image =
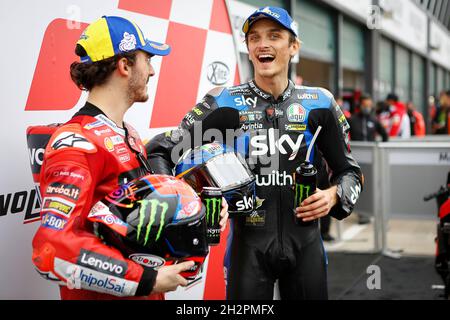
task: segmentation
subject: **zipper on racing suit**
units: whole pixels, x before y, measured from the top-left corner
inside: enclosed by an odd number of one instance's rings
[[[283,233],[282,228],[283,230],[282,219],[283,219],[281,211],[282,195],[281,186],[277,185],[276,187],[278,190],[278,202],[277,207],[279,211],[277,212],[278,232],[278,240],[282,255],[284,256],[284,248],[282,234]],[[273,115],[272,119],[271,120],[274,130],[276,130],[279,135],[279,120],[278,111],[279,103],[277,102],[272,101],[271,103],[271,107],[274,108]],[[278,171],[280,168],[280,156],[278,151],[278,167],[279,165]]]

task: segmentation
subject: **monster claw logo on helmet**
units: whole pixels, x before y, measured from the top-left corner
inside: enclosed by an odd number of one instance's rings
[[[142,256],[153,256],[167,264],[172,264],[180,261],[193,260],[196,264],[198,273],[209,251],[205,218],[205,208],[201,205],[201,201],[197,194],[188,184],[174,177],[161,175],[148,175],[121,186],[95,205],[87,217],[95,224],[96,233],[107,243],[120,250],[127,257]]]
[[[161,202],[156,199],[148,200],[144,199],[144,200],[137,201],[141,204],[139,211],[139,223],[137,227],[137,240],[140,241],[141,239],[141,233],[144,223],[145,218],[147,215],[147,209],[150,208],[150,219],[146,226],[144,241],[143,245],[145,246],[149,239],[151,228],[156,219],[157,212],[159,215],[159,227],[156,234],[155,243],[159,239],[162,231],[165,224],[165,215],[168,210],[169,206],[167,202]],[[158,210],[161,209],[161,211]]]

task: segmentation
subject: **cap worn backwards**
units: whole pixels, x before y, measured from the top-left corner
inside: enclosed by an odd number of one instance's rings
[[[83,32],[76,44],[83,47],[88,55],[81,57],[81,62],[94,62],[103,60],[114,56],[118,54],[139,50],[144,51],[152,55],[164,56],[169,54],[171,49],[169,45],[151,41],[145,38],[140,28],[133,22],[124,18],[116,16],[103,16],[103,17],[89,25]]]
[[[261,19],[266,18],[270,19],[276,22],[289,31],[297,37],[298,37],[297,30],[297,25],[295,21],[294,21],[286,10],[278,7],[262,7],[257,10],[247,18],[241,30],[246,34],[248,33],[253,23]]]

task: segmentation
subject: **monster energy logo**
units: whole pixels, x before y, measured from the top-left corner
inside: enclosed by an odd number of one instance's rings
[[[222,200],[221,198],[207,198],[206,200],[205,198],[206,212],[206,220],[208,225],[212,225],[212,226],[216,223],[215,218],[218,221],[221,208],[221,204]]]
[[[310,190],[311,186],[310,185],[296,184],[295,191],[295,201],[296,207],[300,207],[301,203],[307,198],[309,197]]]
[[[147,209],[150,205],[150,216],[149,220],[145,229],[145,235],[143,235],[144,239],[144,246],[146,245],[149,239],[151,230],[156,218],[159,209],[161,209],[159,228],[154,241],[158,241],[164,226],[165,222],[165,216],[169,206],[167,202],[161,202],[155,199],[150,200],[144,200],[138,201],[141,205],[139,212],[139,223],[137,227],[137,240],[139,241],[141,238],[141,234],[143,231],[146,215]]]

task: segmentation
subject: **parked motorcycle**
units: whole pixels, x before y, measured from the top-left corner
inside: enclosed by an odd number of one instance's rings
[[[436,249],[435,267],[437,272],[443,279],[445,286],[445,298],[450,300],[450,171],[447,180],[447,185],[441,186],[438,191],[425,197],[424,196],[424,201],[429,201],[433,199],[437,200],[439,222],[437,226]]]

